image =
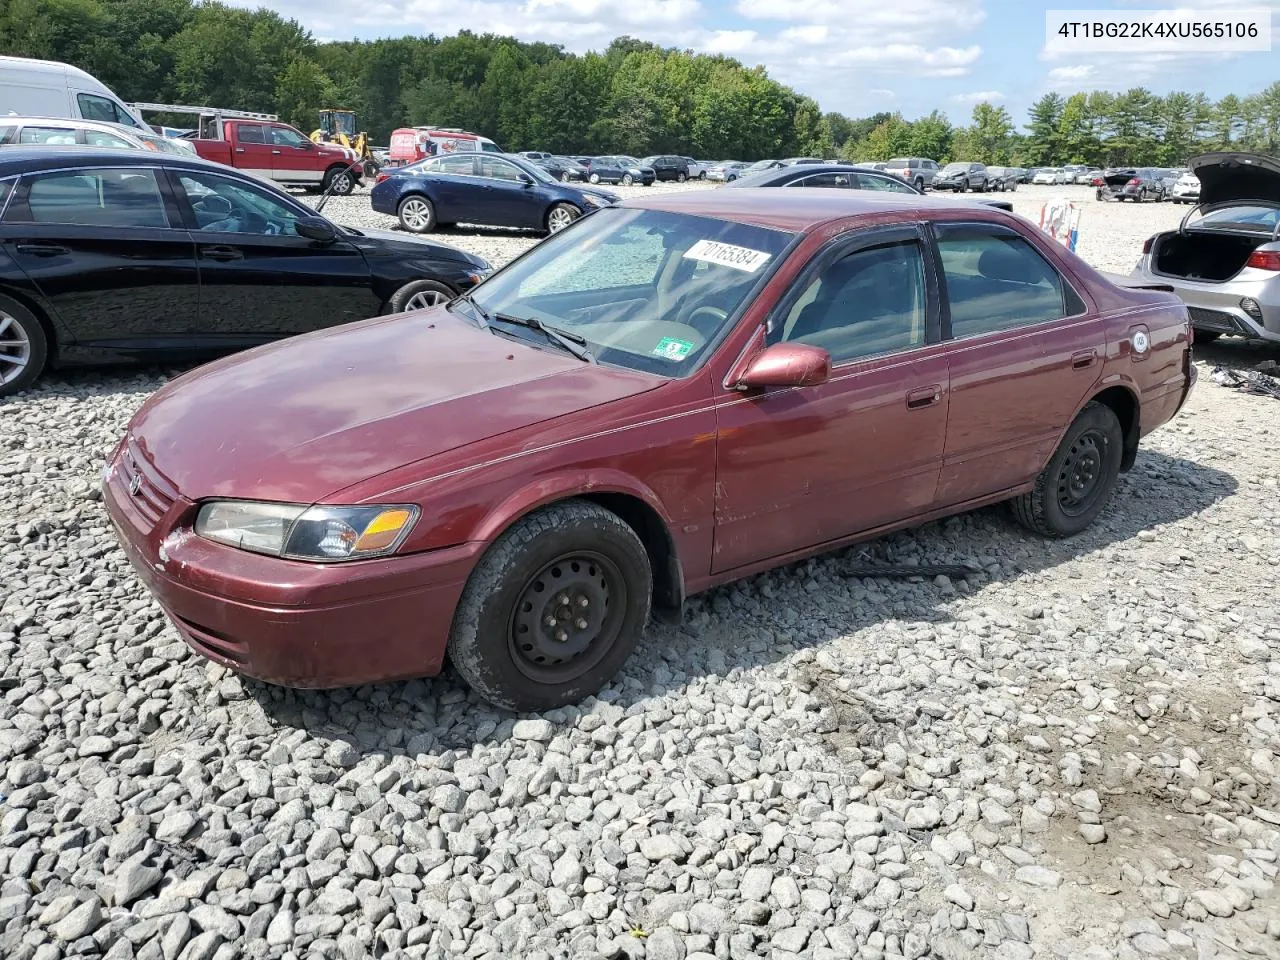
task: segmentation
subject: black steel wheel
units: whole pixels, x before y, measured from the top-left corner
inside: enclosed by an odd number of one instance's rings
[[[1123,453],[1123,431],[1118,418],[1111,408],[1099,402],[1089,402],[1072,423],[1051,459],[1038,477],[1032,490],[1010,502],[1015,516],[1024,526],[1042,535],[1055,538],[1072,536],[1086,529],[1102,511],[1110,500],[1118,481]]]
[[[648,554],[635,532],[619,516],[594,503],[570,499],[541,509],[518,521],[490,546],[469,578],[456,612],[447,648],[455,669],[480,696],[500,707],[520,711],[544,710],[574,702],[598,690],[614,676],[639,641],[648,617],[652,591],[652,574]]]

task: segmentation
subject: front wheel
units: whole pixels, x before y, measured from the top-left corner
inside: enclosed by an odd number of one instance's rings
[[[957,188],[957,191],[961,193],[966,193],[970,191],[970,184],[968,180],[964,180]]]
[[[699,174],[697,179],[701,181],[705,181],[707,179],[707,175],[705,171]]]
[[[1119,420],[1112,409],[1098,402],[1089,402],[1068,429],[1062,441],[1030,492],[1010,501],[1014,516],[1023,526],[1046,537],[1059,538],[1072,536],[1086,529],[1109,503],[1118,481],[1123,451],[1123,434]]]
[[[589,182],[592,184],[599,184],[600,180],[600,176],[596,173],[592,173],[589,177]]]
[[[552,235],[567,227],[581,216],[581,211],[571,203],[556,203],[547,213],[545,225],[548,233]]]
[[[401,224],[405,230],[414,233],[423,233],[430,232],[435,226],[435,214],[434,207],[431,201],[425,197],[416,195],[404,198],[398,206],[398,216]]]
[[[448,302],[454,298],[455,294],[450,288],[439,282],[430,280],[417,280],[404,285],[389,299],[386,312],[390,314],[401,313],[414,310],[428,309]]]
[[[622,185],[627,186],[632,186],[634,183],[634,178],[629,174],[625,174],[621,179]]]
[[[43,328],[36,316],[19,303],[6,297],[0,297],[0,396],[6,396],[23,390],[37,379],[45,366],[49,345]]]
[[[568,183],[572,180],[568,172],[563,172],[560,177],[561,182]]]
[[[341,196],[350,195],[355,188],[355,178],[351,171],[342,167],[335,167],[330,169],[325,178],[323,188],[334,195]]]
[[[605,508],[582,500],[569,500],[543,508],[517,522],[493,543],[473,571],[457,607],[448,644],[449,658],[458,672],[477,694],[499,707],[522,712],[550,709],[572,703],[598,691],[617,673],[638,642],[648,619],[653,576],[645,548],[631,527]]]

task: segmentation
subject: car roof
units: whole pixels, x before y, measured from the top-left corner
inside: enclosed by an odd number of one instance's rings
[[[157,166],[203,169],[225,174],[241,172],[225,165],[193,157],[146,150],[130,150],[81,146],[13,145],[0,148],[0,177],[12,176],[26,172],[82,166],[87,167]]]
[[[824,224],[852,217],[901,212],[922,214],[956,212],[956,201],[915,195],[883,192],[800,187],[796,188],[746,188],[664,193],[622,201],[618,206],[710,217],[746,224],[795,232],[809,231]],[[976,204],[971,209],[979,219],[989,219],[988,213],[1002,214],[999,210]]]

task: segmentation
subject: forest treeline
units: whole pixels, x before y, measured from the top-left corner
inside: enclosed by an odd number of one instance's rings
[[[820,109],[816,101],[731,58],[664,48],[629,37],[616,38],[605,51],[576,55],[554,45],[473,33],[319,43],[300,24],[266,9],[252,10],[193,0],[0,0],[0,53],[65,61],[89,71],[128,101],[173,102],[272,112],[308,132],[315,127],[318,108],[332,106],[354,109],[376,143],[386,143],[393,128],[411,123],[455,126],[485,134],[509,150],[542,149],[565,153],[677,153],[711,159],[814,155],[864,161],[911,155],[1031,166],[1058,163],[1177,165],[1201,150],[1228,148],[1280,154],[1280,81],[1254,96],[1211,100],[1202,93],[1175,92],[1160,96],[1140,87],[1123,93],[1046,94],[1032,106],[1022,131],[1004,106],[979,102],[965,125],[953,125],[940,110],[912,121],[889,111],[858,119]]]

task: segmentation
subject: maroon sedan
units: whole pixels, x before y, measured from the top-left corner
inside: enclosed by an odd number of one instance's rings
[[[452,304],[302,336],[201,367],[161,389],[141,408],[105,469],[105,501],[130,560],[193,650],[233,669],[280,685],[325,687],[437,674],[446,658],[490,702],[529,711],[578,700],[607,683],[635,647],[653,607],[678,612],[685,597],[726,581],[944,515],[1007,499],[1019,521],[1045,536],[1075,535],[1100,515],[1144,435],[1176,414],[1194,383],[1187,310],[1166,291],[1118,287],[1020,219],[993,209],[892,194],[759,189],[656,196],[600,210],[541,244]]]

